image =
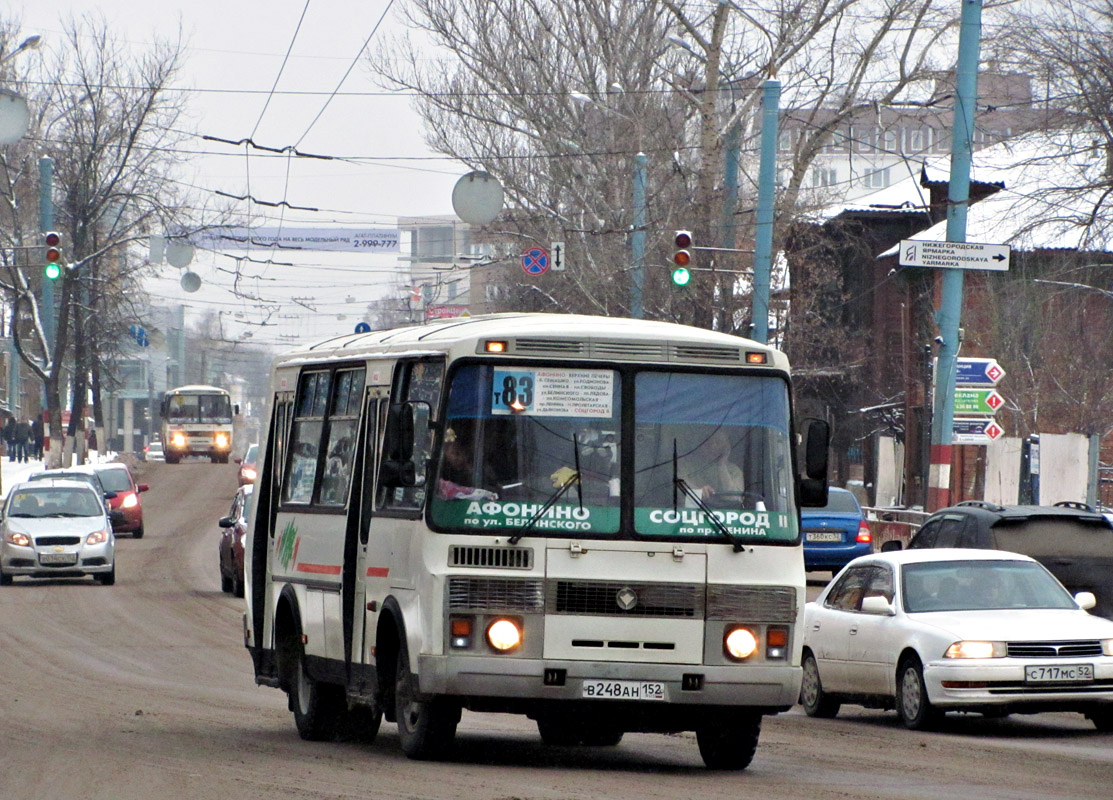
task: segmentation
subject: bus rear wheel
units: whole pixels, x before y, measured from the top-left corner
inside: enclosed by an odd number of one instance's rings
[[[403,751],[407,757],[417,760],[431,760],[444,756],[451,747],[461,713],[460,705],[445,697],[419,698],[417,678],[410,671],[407,649],[404,641],[399,645],[396,671],[395,714],[399,737]]]
[[[760,733],[762,718],[760,714],[740,711],[736,717],[729,719],[719,717],[696,731],[698,747],[705,764],[709,769],[724,770],[743,770],[750,764],[756,752]]]

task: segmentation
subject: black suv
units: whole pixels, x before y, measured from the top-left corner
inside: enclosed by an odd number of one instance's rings
[[[1113,524],[1100,512],[1085,504],[1065,501],[1051,506],[1002,506],[982,501],[965,501],[932,513],[909,542],[908,549],[953,547],[1001,550],[1025,554],[1039,561],[1072,593],[1090,591],[1098,599],[1093,614],[1113,619]],[[882,546],[882,550],[901,549],[900,541],[891,541]]]

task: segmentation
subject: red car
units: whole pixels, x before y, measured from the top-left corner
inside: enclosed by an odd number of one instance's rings
[[[251,444],[242,458],[236,458],[235,460],[240,466],[238,473],[238,481],[240,486],[253,484],[256,478],[257,472],[257,468],[256,464],[257,458],[258,444]]]
[[[248,484],[237,489],[228,515],[220,519],[221,537],[219,544],[219,565],[221,588],[222,592],[229,592],[238,597],[244,597],[244,538],[249,527],[251,512],[251,497],[254,485]]]
[[[94,465],[93,470],[100,479],[106,493],[114,492],[116,496],[109,498],[110,513],[114,534],[131,533],[132,537],[138,539],[144,536],[143,512],[139,494],[149,490],[149,484],[135,482],[127,466],[122,463]]]

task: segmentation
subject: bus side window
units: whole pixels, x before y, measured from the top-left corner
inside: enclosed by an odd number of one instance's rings
[[[340,370],[334,375],[335,390],[328,419],[328,440],[324,470],[318,499],[322,505],[343,506],[347,501],[354,459],[361,399],[364,387],[365,369]]]
[[[289,465],[283,480],[282,499],[284,503],[309,504],[312,500],[318,468],[321,438],[329,388],[329,372],[304,373],[299,381],[295,415],[290,434],[290,454]]]
[[[444,371],[444,360],[427,359],[401,362],[396,366],[390,401],[391,406],[413,401],[428,406],[430,419],[436,419],[443,385]],[[426,424],[415,429],[413,460],[416,469],[417,485],[410,487],[384,486],[381,482],[378,491],[378,506],[386,510],[405,511],[415,511],[423,508],[427,491],[425,479],[432,450],[432,429]],[[390,421],[397,418],[389,415],[384,440],[390,442],[394,433],[390,428]],[[385,452],[385,447],[380,459],[388,459],[392,454]],[[384,472],[380,468],[380,482]]]

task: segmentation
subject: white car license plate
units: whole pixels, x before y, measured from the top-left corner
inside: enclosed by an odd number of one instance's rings
[[[1092,681],[1094,677],[1092,664],[1069,664],[1065,665],[1026,665],[1025,670],[1025,681],[1029,683],[1058,682],[1069,682]]]
[[[64,565],[77,563],[77,553],[43,553],[39,555],[40,563],[45,564],[60,564]]]
[[[603,680],[589,680],[583,681],[582,697],[596,699],[637,700],[663,701],[667,700],[667,689],[664,683],[656,682]]]
[[[838,532],[811,532],[805,534],[805,540],[809,542],[841,542],[843,537],[842,533]]]

